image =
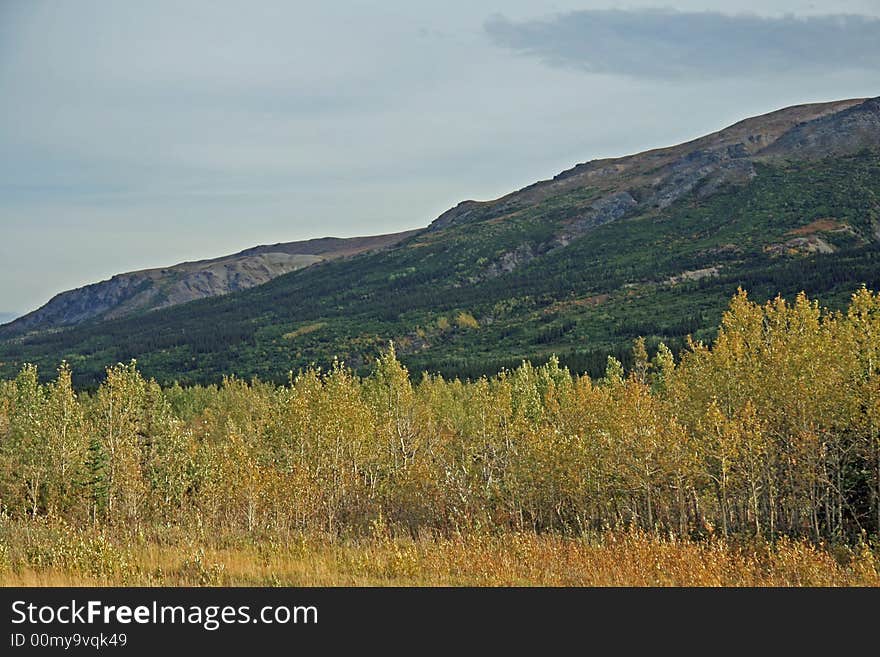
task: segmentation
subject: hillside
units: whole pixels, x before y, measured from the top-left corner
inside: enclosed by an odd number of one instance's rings
[[[830,307],[842,307],[857,286],[880,287],[880,98],[792,107],[745,120],[716,133],[679,145],[622,158],[591,161],[491,202],[466,201],[440,216],[426,229],[405,236],[392,247],[293,271],[238,294],[200,300],[130,318],[113,319],[52,332],[35,322],[26,336],[10,336],[0,344],[0,373],[9,374],[29,360],[49,371],[65,357],[85,384],[99,380],[106,365],[136,357],[144,372],[165,381],[213,381],[227,373],[278,380],[310,362],[329,364],[336,355],[355,367],[367,365],[391,338],[409,368],[470,376],[495,371],[525,358],[541,360],[556,352],[575,370],[600,371],[608,353],[624,354],[638,335],[679,348],[687,335],[709,340],[731,295],[742,285],[757,299],[804,290]],[[265,254],[251,250],[242,257]]]
[[[32,331],[71,326],[98,319],[109,320],[247,289],[264,283],[278,276],[322,262],[388,247],[406,238],[410,233],[351,238],[322,238],[304,241],[254,247],[233,255],[116,275],[108,280],[59,294],[42,307],[20,318],[0,331],[0,336]]]

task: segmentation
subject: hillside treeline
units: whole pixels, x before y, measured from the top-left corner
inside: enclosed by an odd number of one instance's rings
[[[845,543],[880,531],[880,296],[861,288],[845,313],[827,312],[801,294],[792,304],[782,299],[755,305],[742,291],[732,299],[712,346],[690,342],[677,360],[663,345],[650,355],[641,340],[635,343],[630,371],[611,357],[603,379],[572,375],[555,360],[537,368],[527,363],[493,377],[464,382],[427,375],[415,385],[391,348],[378,359],[370,376],[358,377],[343,365],[302,371],[283,386],[227,378],[221,386],[164,388],[142,377],[134,363],[113,366],[95,394],[76,393],[66,364],[52,383],[41,384],[35,367],[26,366],[14,380],[0,382],[0,504],[8,518],[53,517],[74,525],[146,529],[175,525],[223,534],[313,532],[358,536],[382,524],[413,532],[481,529],[574,533],[610,528],[660,531],[684,537],[719,536],[801,537]]]

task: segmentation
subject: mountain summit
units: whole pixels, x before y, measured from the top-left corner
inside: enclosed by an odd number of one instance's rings
[[[625,157],[590,161],[493,201],[464,201],[419,231],[376,238],[370,247],[347,249],[344,258],[305,251],[302,246],[251,249],[236,255],[240,269],[259,257],[259,269],[271,254],[278,269],[239,293],[191,302],[173,292],[193,271],[189,264],[157,283],[152,272],[139,272],[124,300],[83,318],[62,303],[64,296],[0,331],[0,370],[32,360],[49,367],[66,357],[84,382],[98,380],[105,365],[136,356],[145,371],[163,380],[211,381],[226,373],[277,379],[310,362],[329,363],[336,355],[357,368],[371,361],[379,347],[391,339],[410,368],[473,376],[514,364],[521,358],[541,359],[555,353],[576,370],[601,370],[608,352],[624,356],[636,336],[680,348],[687,335],[709,339],[730,296],[740,285],[761,299],[804,290],[830,307],[842,305],[858,285],[880,286],[880,98],[795,106],[749,119],[687,143]],[[222,260],[195,264],[201,274],[228,266]],[[249,286],[223,283],[221,292]]]

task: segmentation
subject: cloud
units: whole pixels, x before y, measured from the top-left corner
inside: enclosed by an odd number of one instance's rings
[[[823,73],[880,68],[880,19],[859,15],[761,17],[749,14],[729,15],[716,12],[687,13],[664,9],[590,10],[565,13],[543,20],[514,22],[501,15],[489,19],[483,27],[495,45],[538,58],[550,65],[580,69],[591,73],[621,75],[637,78],[668,79],[730,77],[765,77],[794,73]]]

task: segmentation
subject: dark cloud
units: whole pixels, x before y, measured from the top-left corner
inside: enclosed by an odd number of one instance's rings
[[[513,22],[502,16],[493,17],[485,23],[485,30],[496,45],[539,58],[550,65],[579,68],[592,73],[613,74],[644,78],[702,78],[720,76],[766,76],[790,73],[823,73],[845,70],[875,70],[880,68],[880,19],[857,15],[770,18],[753,15],[727,15],[715,12],[687,13],[658,9],[640,10],[591,10],[566,13],[544,20]]]

